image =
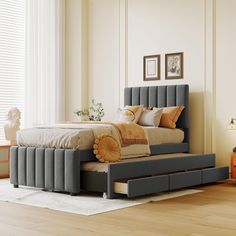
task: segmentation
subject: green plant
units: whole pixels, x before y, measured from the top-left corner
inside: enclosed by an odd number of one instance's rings
[[[89,109],[84,109],[76,111],[75,114],[78,116],[84,117],[88,117],[90,121],[101,121],[101,119],[104,115],[105,114],[104,111],[102,103],[96,103],[94,98],[93,100],[92,98],[92,106],[89,107]]]

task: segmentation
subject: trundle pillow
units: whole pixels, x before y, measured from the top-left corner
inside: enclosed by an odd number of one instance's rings
[[[143,110],[143,106],[142,105],[130,106],[126,105],[123,109],[118,111],[119,113],[119,121],[126,122],[132,122],[137,123],[140,117]]]
[[[184,108],[184,106],[174,106],[170,107],[167,107],[163,108],[162,114],[159,127],[172,128],[176,128],[176,123],[180,115]],[[153,108],[153,110],[156,110],[160,108],[158,108]]]
[[[105,163],[112,162],[116,162],[120,161],[121,156],[120,152],[120,148],[119,144],[115,138],[113,136],[105,134],[106,135],[102,135],[95,140],[95,144],[93,145],[94,151],[93,151],[97,159],[101,162],[107,162]]]
[[[144,126],[159,126],[163,110],[163,108],[157,108],[154,110],[148,110],[148,109],[143,111],[138,122],[139,125]]]

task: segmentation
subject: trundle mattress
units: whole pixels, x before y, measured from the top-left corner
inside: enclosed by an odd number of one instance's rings
[[[124,163],[138,162],[148,160],[154,160],[168,158],[172,158],[177,157],[175,158],[182,157],[193,156],[197,154],[183,153],[175,153],[173,154],[165,154],[152,156],[146,157],[132,158],[128,159],[124,159],[120,162],[117,163]],[[116,163],[102,163],[95,161],[91,162],[87,162],[81,163],[81,170],[86,171],[100,172],[104,172],[107,173],[108,171],[108,166],[111,165],[115,165]]]

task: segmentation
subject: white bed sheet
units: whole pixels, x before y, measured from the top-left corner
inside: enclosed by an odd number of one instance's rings
[[[184,139],[184,131],[180,129],[174,129],[158,127],[142,127],[146,130],[149,142],[149,145],[155,145],[169,143],[182,143]]]

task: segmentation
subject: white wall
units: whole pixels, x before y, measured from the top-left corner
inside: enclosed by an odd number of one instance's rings
[[[235,16],[236,2],[235,0],[217,0],[216,3],[216,145],[216,150],[218,157],[218,164],[228,164],[230,159],[229,154],[233,147],[236,146],[236,131],[230,131],[226,129],[231,117],[236,117],[236,78],[234,74],[235,65],[236,45],[236,20]]]
[[[66,93],[66,120],[73,120],[78,119],[74,113],[77,110],[83,108],[87,106],[88,83],[87,58],[88,54],[87,45],[88,38],[87,37],[87,25],[88,21],[87,16],[87,0],[66,0],[65,3],[66,10],[65,11],[65,41],[66,39],[65,48],[65,59]]]
[[[203,102],[204,78],[204,1],[194,0],[169,1],[163,0],[129,0],[126,5],[117,0],[89,0],[89,95],[90,99],[94,97],[104,104],[107,119],[114,117],[114,114],[119,105],[124,105],[119,101],[124,89],[118,86],[125,80],[127,81],[122,83],[131,86],[136,86],[168,84],[187,83],[190,85],[191,95],[190,100],[191,112],[191,150],[194,152],[203,152]],[[184,51],[185,61],[185,79],[164,81],[164,53]],[[152,54],[162,54],[161,72],[162,70],[162,81],[143,82],[143,55],[150,55]],[[121,25],[123,21],[119,15],[123,11],[122,7],[126,7],[127,17],[125,24]],[[126,63],[127,73],[127,78],[123,77],[121,63]],[[125,61],[120,60],[123,55],[127,55],[127,61]],[[128,47],[121,47],[122,43]],[[195,30],[191,33],[185,33],[192,30]]]
[[[229,153],[234,145],[236,138],[236,133],[225,130],[230,117],[236,117],[236,112],[234,108],[234,88],[236,84],[231,72],[234,67],[235,42],[236,36],[234,9],[236,9],[236,0],[231,0],[97,0],[67,0],[67,66],[68,83],[67,88],[67,118],[73,118],[72,111],[83,104],[82,100],[94,98],[104,104],[107,119],[113,118],[117,107],[122,105],[123,86],[141,86],[186,83],[190,85],[191,152],[204,152],[216,151],[218,164],[228,163]],[[184,51],[184,80],[164,80],[164,53]],[[143,82],[142,61],[143,55],[161,54],[161,81]],[[88,32],[81,27],[82,13],[88,11]],[[81,37],[85,40],[87,32],[88,42],[87,54],[82,49]],[[82,76],[80,66],[86,64],[86,59],[88,67],[88,76]],[[89,94],[79,92],[80,88],[87,81]],[[80,3],[87,2],[88,10],[81,10]]]
[[[104,104],[106,114],[105,119],[110,119],[114,118],[117,108],[122,105],[123,86],[136,86],[186,83],[190,84],[191,98],[190,96],[191,118],[191,151],[196,152],[203,152],[203,102],[204,78],[204,1],[194,0],[182,0],[176,1],[168,0],[88,0],[88,37],[89,41],[88,50],[88,74],[89,102],[93,98]],[[84,82],[81,78],[80,67],[83,56],[80,52],[81,48],[81,41],[79,37],[81,33],[81,1],[69,0],[67,3],[67,20],[66,24],[67,28],[67,74],[68,78],[67,93],[67,118],[73,118],[72,113],[77,107],[81,107],[81,98],[80,84]],[[164,53],[184,51],[184,68],[185,79],[164,81]],[[161,72],[162,70],[162,81],[143,82],[142,61],[144,55],[150,55],[153,54],[162,54]]]
[[[98,102],[102,102],[104,106],[105,114],[104,120],[109,120],[113,119],[119,106],[119,0],[90,0],[89,3],[89,101],[93,98]]]
[[[203,152],[203,102],[204,80],[204,1],[194,0],[181,0],[177,1],[167,0],[128,0],[128,86],[144,86],[166,84],[181,84],[185,83],[190,85],[190,90],[191,94],[190,101],[190,120],[191,128],[190,139],[191,141],[190,146],[192,152]],[[184,52],[184,79],[174,80],[165,80],[165,53],[171,53],[174,52]],[[161,54],[161,81],[143,81],[143,55]]]

